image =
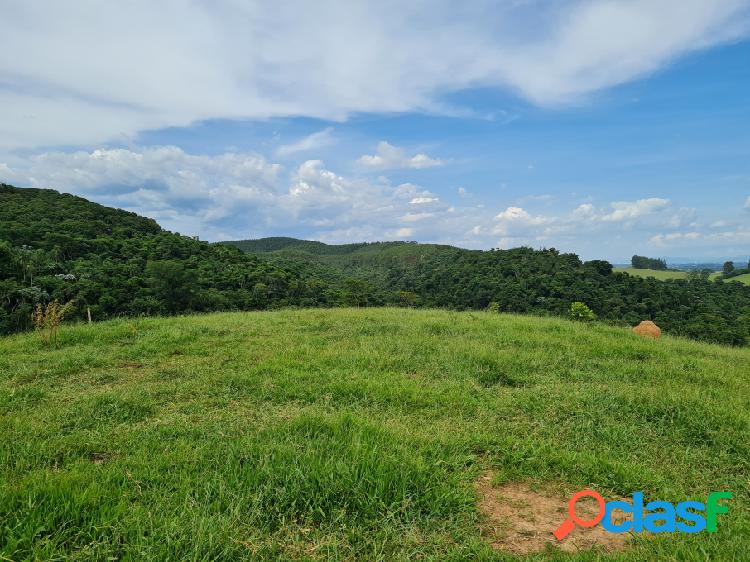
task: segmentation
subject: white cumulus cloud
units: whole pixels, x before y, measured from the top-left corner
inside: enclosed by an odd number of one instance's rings
[[[440,223],[429,224],[430,219],[449,214],[449,207],[430,191],[409,183],[392,186],[384,179],[377,182],[343,176],[327,168],[321,160],[306,160],[287,174],[281,166],[253,153],[228,153],[212,156],[190,154],[173,145],[144,148],[42,153],[27,160],[22,167],[11,167],[6,163],[0,164],[0,180],[31,187],[48,187],[77,194],[105,204],[126,209],[154,218],[167,228],[185,233],[194,233],[213,240],[291,233],[336,242],[345,242],[354,239],[376,240],[417,234],[414,223],[419,222],[422,233],[432,237],[439,229]],[[430,212],[414,213],[415,208],[429,208]]]
[[[648,198],[630,202],[624,201],[610,203],[613,211],[601,217],[601,220],[605,221],[618,222],[636,219],[662,209],[670,204],[669,200],[661,198]]]
[[[153,218],[169,229],[211,240],[221,240],[278,235],[289,235],[340,243],[357,240],[412,239],[477,248],[526,246],[549,246],[583,252],[592,257],[606,257],[611,250],[600,245],[604,238],[619,247],[624,255],[632,255],[640,245],[694,250],[699,247],[716,255],[744,255],[750,242],[750,231],[741,216],[727,216],[718,221],[699,216],[693,221],[695,210],[670,204],[669,200],[656,197],[627,201],[576,204],[562,200],[552,208],[541,201],[544,211],[515,205],[461,204],[464,199],[454,192],[443,196],[413,183],[392,184],[385,178],[356,177],[330,170],[321,160],[309,159],[290,169],[254,153],[192,154],[172,145],[68,152],[52,151],[20,159],[18,164],[0,163],[0,180],[22,186],[49,187],[83,196],[100,203],[130,210]]]
[[[430,168],[443,165],[442,161],[438,159],[432,158],[422,153],[417,154],[413,156],[408,156],[403,149],[394,146],[385,141],[381,141],[377,146],[375,155],[364,155],[359,158],[358,162],[363,166],[382,170],[403,168],[418,169]]]

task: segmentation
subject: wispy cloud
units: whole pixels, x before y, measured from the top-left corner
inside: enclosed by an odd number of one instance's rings
[[[263,119],[281,116],[301,116],[340,120],[361,112],[443,111],[445,94],[477,86],[508,90],[542,106],[576,102],[597,91],[655,72],[684,54],[748,35],[748,0],[580,0],[525,3],[481,0],[469,4],[455,1],[375,2],[371,0],[288,1],[282,11],[273,3],[245,3],[232,1],[163,3],[140,0],[125,3],[40,1],[13,4],[0,19],[0,36],[6,48],[0,50],[0,148],[64,145],[86,145],[130,137],[144,130],[183,125],[206,119]]]
[[[328,127],[320,131],[311,134],[292,143],[279,146],[275,152],[278,157],[284,157],[303,152],[308,152],[321,149],[334,143],[334,139],[332,135],[333,131],[333,127]]]
[[[692,251],[705,248],[714,248],[723,250],[728,254],[747,255],[747,249],[750,242],[750,229],[743,226],[715,232],[705,232],[695,231],[658,234],[650,238],[651,244],[658,248],[673,248],[686,249]]]

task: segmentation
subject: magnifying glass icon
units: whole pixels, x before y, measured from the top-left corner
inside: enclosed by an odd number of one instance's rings
[[[604,500],[600,494],[591,490],[583,490],[574,494],[568,502],[568,510],[569,518],[564,521],[553,533],[558,541],[562,540],[574,529],[576,525],[587,528],[597,525],[604,517],[606,508]],[[590,497],[595,498],[599,506],[599,513],[592,519],[588,520],[579,518],[576,514],[575,507],[577,501],[584,497]]]

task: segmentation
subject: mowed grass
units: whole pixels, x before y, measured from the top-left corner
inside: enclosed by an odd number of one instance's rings
[[[620,554],[546,552],[527,559],[742,560],[750,550],[750,352],[667,337],[654,341],[611,326],[518,316],[397,309],[346,309],[213,314],[202,316],[117,321],[62,327],[59,349],[46,349],[33,333],[0,339],[0,560],[513,560],[513,555],[492,550],[480,538],[474,481],[490,469],[501,479],[551,485],[566,495],[587,485],[610,497],[644,490],[648,499],[704,501],[709,491],[735,492],[715,534],[667,534],[634,540],[631,550]]]
[[[615,273],[616,272],[626,273],[630,275],[646,278],[651,277],[661,280],[674,279],[687,279],[687,272],[683,271],[654,270],[650,269],[643,269],[628,267],[624,268],[614,268]]]

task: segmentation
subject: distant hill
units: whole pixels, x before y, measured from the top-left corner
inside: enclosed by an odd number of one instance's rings
[[[662,280],[671,279],[687,279],[687,272],[683,271],[667,270],[659,270],[627,267],[615,268],[616,272],[626,273],[630,275],[646,278],[651,277]]]
[[[640,269],[629,267],[616,267],[613,271],[644,278],[653,278],[661,280],[680,279],[687,279],[689,275],[688,271],[683,271],[671,269],[667,270]],[[708,278],[713,281],[721,279],[725,282],[738,282],[746,285],[750,285],[750,274],[744,274],[724,279],[721,271],[714,271],[708,275]]]
[[[407,241],[368,242],[334,245],[316,241],[304,240],[286,237],[268,237],[253,240],[223,241],[218,244],[234,246],[248,253],[297,253],[302,252],[322,256],[347,256],[355,254],[379,254],[388,253],[392,255],[414,255],[436,250],[458,250],[459,248],[447,245],[425,244]]]
[[[746,285],[750,285],[750,274],[744,274],[739,276],[731,278],[726,280],[728,282],[734,281],[736,282],[740,282]]]
[[[404,241],[370,242],[336,245],[313,241],[282,237],[272,237],[250,240],[221,242],[220,244],[230,245],[252,254],[272,256],[276,263],[290,264],[302,262],[320,265],[347,277],[351,277],[372,283],[379,287],[387,287],[398,270],[412,267],[431,256],[448,256],[471,251],[447,245],[426,244]],[[407,291],[409,289],[400,288],[392,290]]]
[[[741,283],[745,285],[750,285],[750,273],[746,273],[741,275],[733,276],[735,277],[723,278],[721,276],[721,272],[717,272],[710,277],[713,279],[717,279],[722,278],[725,283],[726,282],[737,282]]]
[[[342,255],[349,254],[366,249],[371,246],[379,250],[389,247],[415,243],[403,242],[390,242],[358,243],[338,245],[331,245],[316,241],[304,240],[287,237],[268,237],[259,239],[220,242],[220,244],[233,246],[250,253],[278,252],[283,251],[291,252],[298,251],[321,255]]]

